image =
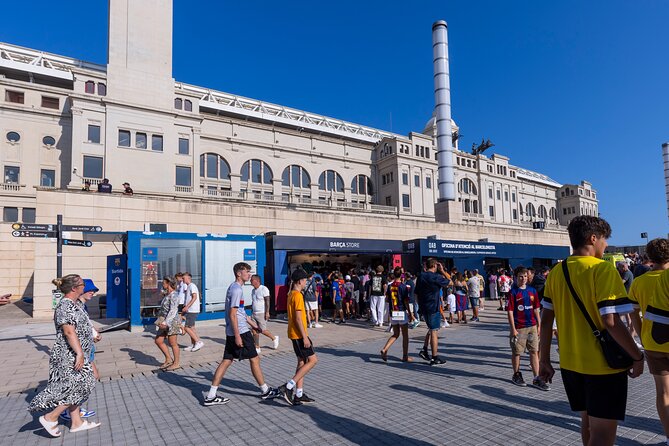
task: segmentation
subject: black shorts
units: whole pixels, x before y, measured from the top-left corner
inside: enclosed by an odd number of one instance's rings
[[[316,355],[313,346],[313,342],[309,348],[304,347],[304,340],[301,338],[297,339],[291,339],[294,351],[298,359],[302,359],[306,362],[309,356]],[[311,339],[309,338],[309,339],[311,343]]]
[[[239,347],[236,345],[234,336],[226,336],[226,342],[223,359],[231,359],[229,360],[237,359],[242,360],[247,359],[251,359],[258,356],[254,340],[251,330],[240,335],[243,343],[243,347]]]
[[[565,389],[572,411],[585,412],[590,416],[600,418],[614,420],[624,420],[626,408],[627,394],[627,372],[603,375],[589,375],[567,370],[561,369],[562,378]]]

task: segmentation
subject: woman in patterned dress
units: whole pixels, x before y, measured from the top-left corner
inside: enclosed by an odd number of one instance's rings
[[[181,320],[178,313],[179,299],[179,293],[175,290],[177,285],[173,278],[166,276],[163,280],[163,288],[165,292],[165,296],[161,303],[161,308],[158,317],[158,331],[155,339],[155,343],[164,355],[165,359],[161,368],[167,371],[171,371],[180,368],[180,350],[177,341],[177,336],[180,332],[181,326]],[[173,353],[174,359],[170,356],[168,348],[164,341],[167,338]]]
[[[54,321],[56,329],[56,340],[50,352],[49,367],[49,378],[46,388],[36,395],[30,403],[28,410],[32,412],[50,411],[38,419],[50,436],[59,437],[62,433],[58,428],[58,417],[65,409],[69,412],[71,420],[70,432],[77,432],[98,427],[101,424],[82,420],[80,413],[80,405],[87,400],[95,385],[93,370],[89,360],[93,338],[90,321],[82,306],[78,305],[77,301],[84,288],[84,281],[79,275],[71,274],[52,282],[64,295],[54,312]]]

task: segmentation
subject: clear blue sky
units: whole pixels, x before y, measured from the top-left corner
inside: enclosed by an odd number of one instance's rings
[[[544,173],[564,184],[588,179],[599,192],[600,212],[613,226],[612,244],[640,244],[639,232],[648,232],[651,239],[669,233],[660,144],[669,140],[669,56],[666,20],[669,15],[669,2],[662,0],[608,0],[547,2],[529,1],[368,1],[310,2],[174,0],[174,76],[178,80],[339,118],[404,134],[422,130],[433,109],[431,24],[441,18],[448,22],[453,117],[461,128],[463,149],[485,137],[497,144],[489,153],[509,155],[513,164]],[[59,3],[41,0],[3,3],[4,24],[0,28],[0,40],[99,63],[106,63],[107,1],[71,0]]]

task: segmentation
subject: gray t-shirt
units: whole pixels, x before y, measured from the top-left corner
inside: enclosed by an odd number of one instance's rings
[[[247,315],[244,309],[244,300],[242,287],[237,282],[233,282],[229,287],[226,294],[225,308],[226,314],[225,318],[226,320],[226,336],[234,336],[235,334],[230,317],[231,311],[237,311],[237,322],[238,330],[240,335],[250,330],[246,320]]]
[[[468,296],[471,297],[480,297],[480,281],[478,277],[475,276],[470,278],[467,282],[468,288]]]

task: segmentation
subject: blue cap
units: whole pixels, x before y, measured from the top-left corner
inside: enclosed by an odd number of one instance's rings
[[[83,279],[84,285],[84,289],[83,293],[86,293],[91,291],[96,292],[100,291],[99,290],[95,285],[91,279]]]

